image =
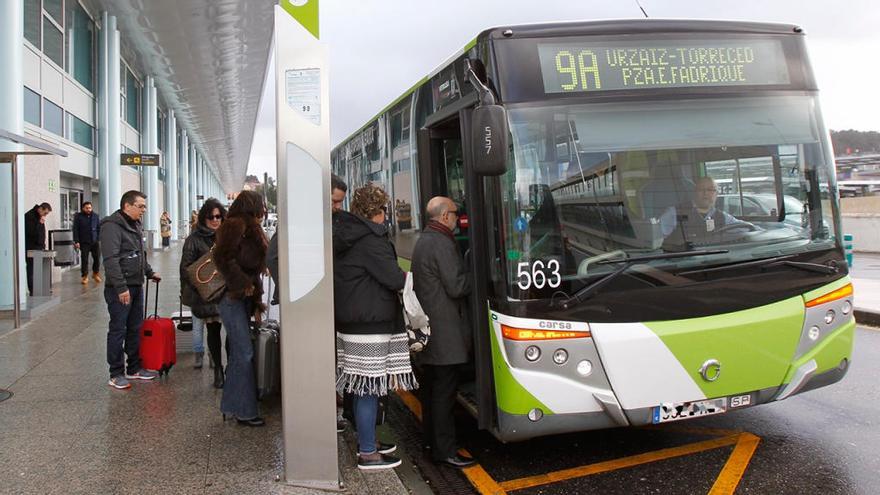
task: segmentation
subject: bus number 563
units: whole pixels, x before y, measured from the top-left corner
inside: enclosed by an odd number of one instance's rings
[[[553,288],[559,287],[561,283],[560,265],[557,260],[549,260],[546,265],[540,260],[536,260],[530,264],[527,262],[518,263],[517,268],[518,287],[523,290],[527,290],[533,287],[537,289],[542,289],[546,286]],[[549,277],[545,272],[545,268],[549,272]]]

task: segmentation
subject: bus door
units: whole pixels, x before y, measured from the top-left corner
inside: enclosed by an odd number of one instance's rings
[[[472,275],[474,288],[470,302],[470,317],[474,339],[474,364],[472,372],[463,374],[463,381],[459,388],[459,402],[477,417],[480,429],[489,429],[495,424],[494,389],[492,382],[492,366],[488,327],[485,263],[485,245],[483,232],[488,230],[484,222],[478,220],[486,217],[481,208],[482,188],[482,179],[476,178],[471,171],[469,142],[461,136],[469,136],[469,120],[472,109],[465,109],[444,120],[419,131],[419,150],[420,162],[420,196],[426,202],[432,197],[440,195],[449,197],[455,201],[460,211],[459,222],[455,234],[459,249]],[[427,214],[423,209],[424,225],[428,222]]]

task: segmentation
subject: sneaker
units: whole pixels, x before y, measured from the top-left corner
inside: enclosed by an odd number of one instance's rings
[[[126,373],[125,378],[130,380],[134,379],[143,380],[153,380],[158,376],[158,372],[142,369],[137,372],[130,374]]]
[[[347,427],[347,424],[345,420],[337,420],[337,430],[336,428],[337,433],[344,433]]]
[[[125,377],[120,375],[121,376],[111,377],[109,381],[108,380],[108,385],[114,388],[122,390],[131,388],[131,384]]]
[[[100,274],[101,273],[95,272],[93,274],[93,278],[96,283],[100,283],[102,282],[102,278]]]
[[[358,469],[363,470],[375,470],[392,469],[401,465],[402,461],[398,458],[393,456],[382,454],[377,452],[377,456],[372,454],[367,457],[363,456],[358,456]]]
[[[381,454],[389,454],[395,452],[397,448],[396,444],[390,444],[379,442],[377,442],[377,452]],[[358,452],[357,456],[360,456],[360,452]]]
[[[88,276],[82,276],[81,280],[81,284],[84,285],[88,285]]]

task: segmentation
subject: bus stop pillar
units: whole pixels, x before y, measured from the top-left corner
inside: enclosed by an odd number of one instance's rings
[[[325,46],[318,40],[318,0],[282,0],[275,10],[274,48],[276,71],[276,110],[280,273],[287,275],[280,280],[281,322],[282,400],[285,480],[288,484],[328,490],[340,490],[336,430],[333,285],[331,224],[328,83]]]

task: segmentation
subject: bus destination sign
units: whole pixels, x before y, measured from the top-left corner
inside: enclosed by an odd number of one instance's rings
[[[564,93],[716,86],[783,85],[790,82],[784,51],[780,40],[740,40],[707,41],[683,40],[654,40],[610,42],[554,43],[538,44],[538,52],[545,93]]]

